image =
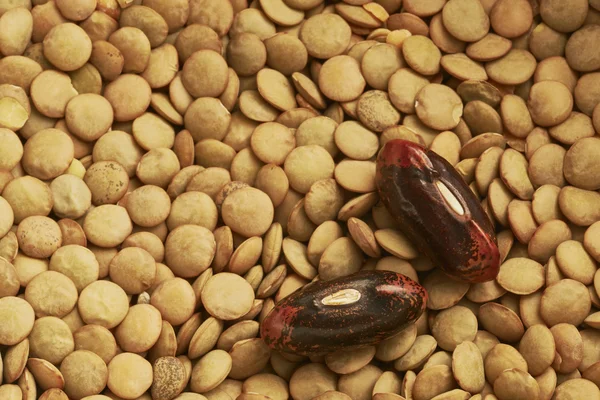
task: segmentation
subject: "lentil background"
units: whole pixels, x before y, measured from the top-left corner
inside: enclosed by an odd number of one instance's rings
[[[206,399],[547,400],[600,400],[600,105],[600,0],[79,0],[0,0],[0,400],[202,400]],[[470,285],[450,280],[410,243],[377,198],[374,159],[384,143],[397,137],[425,145],[451,162],[480,199],[497,232],[502,264],[496,281]],[[278,301],[315,279],[328,280],[369,269],[397,271],[421,283],[429,293],[427,310],[415,324],[378,345],[306,358],[270,351],[259,336],[259,324]]]

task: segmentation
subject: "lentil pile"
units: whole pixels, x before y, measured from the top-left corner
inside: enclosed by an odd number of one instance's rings
[[[0,400],[312,400],[600,400],[600,0],[0,0]],[[450,279],[410,242],[379,199],[375,181],[377,153],[393,138],[424,144],[453,165],[476,195],[495,227],[502,266],[495,280],[471,284]],[[313,281],[345,277],[362,270],[390,270],[420,283],[428,293],[426,309],[416,323],[376,345],[306,356],[272,351],[260,336],[260,324],[279,301]],[[375,309],[373,319],[389,318]]]

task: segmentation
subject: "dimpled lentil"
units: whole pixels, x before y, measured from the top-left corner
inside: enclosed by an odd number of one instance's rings
[[[280,399],[547,400],[600,399],[600,316],[600,239],[600,64],[598,0],[253,0],[0,0],[0,400],[133,400]],[[450,280],[406,238],[376,194],[374,158],[392,138],[423,144],[454,165],[488,211],[498,238],[502,264],[497,280],[470,285]],[[427,310],[415,324],[376,346],[304,357],[272,351],[259,339],[260,325],[276,302],[310,283],[369,269],[397,271],[423,283],[429,295]]]

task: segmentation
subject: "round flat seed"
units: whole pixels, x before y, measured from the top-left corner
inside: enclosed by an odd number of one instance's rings
[[[378,90],[373,90],[364,93],[359,99],[357,105],[357,115],[361,122],[368,128],[376,132],[382,132],[387,128],[395,125],[399,123],[401,115],[392,105],[386,92]]]
[[[0,140],[2,141],[3,145],[0,151],[0,168],[10,171],[17,165],[22,158],[23,154],[23,145],[16,134],[8,129],[4,128],[0,128]]]
[[[556,250],[556,260],[559,267],[564,276],[567,278],[576,280],[586,285],[590,285],[593,281],[595,273],[597,269],[596,263],[592,257],[587,253],[582,243],[574,240],[569,240],[560,244]]]
[[[407,12],[391,14],[386,23],[387,27],[392,31],[399,30],[404,30],[408,32],[413,35],[422,35],[427,36],[429,33],[429,28],[426,22],[419,17],[413,14]]]
[[[233,379],[245,379],[260,372],[265,367],[269,360],[270,356],[270,352],[263,340],[258,338],[237,342],[230,351],[229,354],[232,359],[232,368],[229,376]]]
[[[430,36],[432,40],[436,45],[439,48],[446,53],[452,54],[457,53],[464,52],[466,47],[466,43],[455,38],[448,32],[443,23],[442,13],[438,13],[432,17],[430,24]]]
[[[49,70],[41,73],[35,78],[31,84],[31,98],[37,110],[45,116],[52,118],[60,118],[64,117],[66,107],[69,101],[78,94],[74,88],[68,75],[57,71]]]
[[[153,374],[152,365],[142,357],[136,354],[130,353],[123,353],[114,357],[108,366],[108,381],[107,386],[111,391],[119,396],[130,397],[134,398],[141,395],[152,386]],[[135,371],[135,380],[131,374]]]
[[[407,66],[402,56],[401,49],[390,44],[374,44],[367,49],[361,59],[357,60],[361,63],[361,70],[368,85],[376,89],[383,90],[387,90],[390,77],[400,68]]]
[[[532,260],[525,258],[513,258],[504,262],[501,266],[497,281],[501,287],[512,293],[520,295],[528,295],[538,290],[544,285],[545,281],[544,267],[540,264]]]
[[[581,138],[591,137],[595,135],[595,132],[592,121],[587,115],[577,112],[571,112],[569,116],[562,122],[548,129],[548,131],[551,137],[562,143],[569,145],[574,143]]]
[[[503,296],[507,291],[494,280],[482,283],[473,284],[468,290],[466,294],[466,298],[470,300],[477,303],[483,303],[495,300]]]
[[[569,64],[574,70],[584,72],[590,72],[596,70],[600,65],[600,55],[597,50],[597,49],[590,45],[600,37],[600,29],[594,25],[586,25],[572,34],[567,43],[565,49],[565,56]]]
[[[335,8],[336,12],[344,18],[348,22],[359,27],[366,28],[377,28],[381,26],[382,22],[380,19],[376,18],[363,7],[355,6],[342,3],[343,4],[336,4]]]
[[[433,310],[438,310],[447,309],[457,304],[465,295],[469,289],[469,285],[462,282],[452,280],[448,280],[446,275],[440,271],[434,271],[425,278],[423,285],[428,292],[429,296],[427,307]]]
[[[282,0],[260,0],[260,4],[263,11],[270,19],[279,25],[286,26],[292,26],[298,24],[304,20],[304,12],[290,7]]]
[[[564,277],[557,264],[555,256],[551,256],[546,265],[546,287],[557,282],[564,278]]]
[[[586,286],[579,282],[571,279],[564,279],[547,287],[544,291],[541,299],[540,308],[540,312],[543,319],[550,327],[561,323],[568,323],[578,326],[588,316],[591,305],[591,301]]]
[[[597,236],[600,227],[600,223],[596,222],[587,229],[585,234],[583,243],[586,250],[596,261],[600,261],[600,244],[599,240],[600,236]]]
[[[334,391],[337,387],[337,378],[336,374],[328,369],[325,365],[316,363],[311,363],[298,367],[292,375],[289,384],[290,395],[294,398],[303,399],[311,399],[326,394],[326,392]],[[307,385],[307,382],[313,382],[313,385]]]
[[[375,191],[375,174],[376,166],[374,162],[370,161],[358,161],[346,159],[339,163],[335,168],[334,172],[337,183],[346,190],[357,193],[365,193]]]
[[[408,240],[404,234],[397,230],[391,229],[382,229],[375,231],[375,237],[380,246],[392,254],[402,259],[410,260],[416,258],[418,255],[416,250],[412,244]]]
[[[588,9],[588,5],[586,2],[579,0],[572,3],[570,9],[564,9],[559,1],[555,0],[551,0],[540,5],[540,14],[544,21],[546,23],[554,29],[561,32],[571,32],[576,30],[583,24]]]
[[[282,165],[288,155],[293,150],[296,141],[293,133],[290,129],[283,125],[275,122],[267,122],[256,127],[250,139],[250,144],[255,155],[263,162],[278,165]]]
[[[395,107],[402,112],[407,113],[415,113],[415,100],[417,95],[422,88],[429,84],[429,80],[408,68],[401,68],[390,76],[388,84],[388,92],[390,100]]]
[[[533,76],[537,64],[534,56],[529,51],[518,49],[512,49],[504,56],[496,60],[487,63],[485,66],[486,71],[489,77],[500,84],[509,85],[517,85],[525,82]]]
[[[297,147],[309,145],[318,145],[323,148],[334,158],[338,154],[339,150],[336,145],[334,136],[338,123],[330,118],[323,116],[317,116],[309,118],[301,123],[298,127],[295,133]]]
[[[452,372],[451,367],[447,365],[437,365],[425,368],[418,374],[414,384],[412,393],[415,399],[433,398],[430,396],[438,397],[436,396],[447,392],[456,386]]]
[[[258,90],[246,90],[240,94],[239,103],[240,111],[249,119],[260,122],[265,122],[274,121],[279,114],[278,110],[263,99]]]
[[[430,335],[419,335],[407,353],[395,361],[394,366],[398,371],[407,371],[415,369],[422,365],[436,349],[437,343],[434,337]]]
[[[296,36],[281,33],[268,38],[264,42],[267,52],[267,65],[277,70],[287,76],[300,71],[307,65],[308,57],[308,53],[306,48],[300,39]]]
[[[532,205],[532,212],[537,223],[540,224],[556,219],[563,219],[563,216],[559,206],[558,200],[561,189],[558,187],[551,185],[544,185],[537,189],[533,196]]]
[[[492,61],[501,58],[509,52],[512,46],[512,42],[504,37],[492,33],[488,33],[482,38],[468,45],[466,51],[467,56],[473,60],[483,62]]]
[[[374,156],[379,147],[379,141],[377,137],[373,132],[366,128],[361,124],[355,121],[346,121],[338,125],[335,131],[334,136],[336,145],[345,156],[357,160],[367,160]]]
[[[542,293],[541,291],[525,296],[521,298],[519,306],[519,314],[526,328],[538,324],[544,324],[539,311]]]
[[[445,131],[436,136],[436,137],[430,145],[430,149],[438,154],[448,161],[452,166],[458,164],[460,157],[459,157],[461,145],[460,140],[453,132],[449,131]]]
[[[399,333],[385,340],[378,344],[375,357],[379,360],[386,362],[395,360],[406,354],[412,347],[417,337],[417,330],[415,325],[411,325]]]
[[[473,134],[477,135],[488,132],[496,132],[498,133],[503,131],[503,126],[502,119],[498,113],[493,107],[482,101],[478,100],[474,100],[466,104],[463,117],[465,122],[472,133]],[[471,140],[470,136],[467,140]]]
[[[485,81],[480,81],[468,80],[459,84],[456,90],[465,103],[478,100],[483,102],[493,107],[497,107],[503,98],[500,93],[500,92],[496,87]]]
[[[465,307],[457,305],[442,311],[438,313],[433,322],[431,329],[432,334],[441,348],[448,351],[454,351],[459,344],[465,341],[474,341],[477,331],[477,319],[471,310]]]
[[[334,170],[334,162],[330,155],[323,147],[315,145],[300,146],[290,152],[285,161],[284,169],[290,181],[291,187],[302,193],[307,193],[314,182],[324,179],[328,179],[332,177]]]
[[[357,350],[358,351],[351,351],[343,350],[329,354],[325,357],[325,362],[329,369],[338,374],[350,374],[355,372],[368,365],[375,355],[376,349],[372,346],[368,346]]]
[[[496,2],[490,13],[490,20],[492,28],[497,34],[509,39],[518,37],[524,34],[529,30],[533,20],[533,12],[530,3],[525,0],[501,0]]]
[[[523,200],[531,200],[534,192],[534,189],[527,173],[528,163],[524,155],[513,149],[506,149],[502,155],[499,166],[500,176],[507,187],[518,197]]]
[[[515,368],[516,369],[508,369],[502,372],[494,382],[494,391],[500,400],[516,399],[515,400],[534,398],[538,397],[540,390],[537,381],[528,373]]]
[[[365,87],[366,82],[361,72],[359,63],[353,58],[349,56],[340,55],[331,58],[326,61],[321,68],[318,80],[319,87],[322,93],[331,100],[342,102],[351,101],[357,99],[362,93]]]
[[[543,373],[547,368],[551,366],[556,354],[556,348],[554,338],[550,329],[540,323],[531,327],[526,331],[519,345],[519,351],[524,357],[528,364],[530,374],[537,376]]]
[[[60,395],[65,394],[62,390],[65,386],[65,381],[64,377],[58,368],[46,360],[35,358],[30,358],[27,362],[27,368],[32,374],[39,387],[44,391],[54,392]]]
[[[506,139],[502,135],[495,133],[483,133],[483,134],[475,136],[466,143],[461,150],[461,159],[472,158],[477,158],[487,149],[495,146],[504,149],[506,145]]]
[[[275,25],[263,12],[258,9],[252,8],[246,8],[237,13],[229,31],[230,36],[237,35],[241,33],[248,32],[254,33],[257,35],[263,40],[270,37],[276,33],[276,29]]]
[[[222,350],[213,350],[202,357],[194,367],[190,381],[190,388],[195,392],[206,392],[213,389],[223,382],[231,370],[232,366],[232,358],[228,353]]]
[[[508,215],[508,206],[514,197],[512,193],[502,182],[501,178],[497,178],[493,180],[488,189],[488,203],[492,214],[497,221],[504,226],[509,226]]]
[[[578,76],[576,72],[570,68],[565,58],[558,55],[556,56],[545,58],[538,65],[534,77],[534,81],[535,83],[548,80],[561,82],[567,86],[572,93],[577,83]],[[537,28],[545,25],[541,24]],[[566,35],[564,39],[566,43]]]
[[[570,398],[574,398],[582,396],[592,399],[596,399],[600,398],[600,391],[596,385],[591,380],[577,378],[569,380],[558,385],[554,394],[554,398],[557,400],[561,400]]]
[[[9,296],[0,299],[0,315],[2,315],[4,321],[10,321],[0,327],[0,343],[11,346],[20,342],[28,336],[33,329],[35,316],[34,310],[30,304],[21,298]]]
[[[314,223],[318,225],[328,220],[334,220],[337,216],[344,203],[344,192],[334,179],[324,179],[314,183],[307,194],[305,200],[304,209],[308,218]]]
[[[40,258],[46,258],[51,256],[62,244],[62,233],[58,224],[48,217],[40,216],[30,216],[21,221],[17,229],[16,233],[19,246],[22,252],[31,257]]]
[[[550,144],[552,142],[547,130],[537,127],[536,126],[526,138],[526,149],[525,153],[527,158],[531,159],[532,155],[541,147],[546,144]]]
[[[295,108],[297,105],[294,96],[294,89],[286,77],[281,73],[273,69],[265,68],[258,72],[256,80],[257,79],[258,90],[262,97],[273,106],[279,110],[286,111]]]
[[[580,111],[591,117],[597,103],[598,93],[598,78],[600,78],[600,74],[596,73],[588,73],[580,77],[574,90],[574,96],[575,102]]]
[[[408,38],[403,42],[402,51],[404,58],[408,65],[417,72],[423,75],[436,75],[440,70],[441,52],[430,39],[425,36],[417,35]]]
[[[566,151],[564,148],[556,144],[547,144],[540,147],[531,157],[529,161],[528,172],[532,183],[536,186],[551,185],[559,187],[563,187],[566,182],[562,173],[564,169],[563,161],[565,157]]]
[[[328,59],[341,54],[346,50],[350,42],[352,32],[350,27],[346,21],[340,16],[336,14],[317,14],[307,19],[300,31],[299,38],[306,47],[308,54],[314,57],[322,59]]]
[[[193,53],[186,61],[183,66],[181,78],[186,90],[194,97],[216,97],[223,93],[228,83],[228,71],[227,64],[221,55],[216,52],[209,50],[200,50]]]
[[[415,109],[420,120],[426,125],[434,129],[441,130],[449,130],[455,128],[458,124],[462,115],[462,102],[459,96],[452,90],[445,86],[437,84],[429,84],[421,89],[416,97]]]
[[[368,50],[376,45],[381,42],[375,40],[371,40],[367,39],[369,40],[364,40],[357,43],[351,45],[350,49],[348,51],[348,55],[356,59],[360,63]]]
[[[341,228],[337,222],[333,221],[326,221],[317,227],[311,236],[307,247],[309,261],[314,265],[318,265],[321,257],[326,248],[335,240],[343,236]]]
[[[597,170],[597,164],[599,159],[597,155],[600,150],[600,140],[597,138],[582,138],[575,142],[566,153],[563,166],[564,176],[569,183],[579,188],[589,190],[595,190],[600,189],[600,181],[596,175],[591,172]]]
[[[320,278],[324,280],[331,280],[343,276],[347,276],[358,271],[363,263],[363,255],[360,249],[351,238],[342,237],[335,240],[325,248],[320,258],[319,263],[318,270]]]
[[[568,118],[571,112],[573,105],[572,96],[569,89],[562,83],[553,81],[542,81],[533,85],[529,94],[528,107],[534,122],[538,125],[547,127],[559,124]]]
[[[379,378],[375,384],[373,389],[374,397],[378,396],[384,396],[388,394],[398,393],[401,388],[402,382],[395,372],[391,371],[385,371]]]
[[[579,189],[571,186],[567,186],[562,189],[558,200],[560,209],[567,219],[577,225],[582,226],[588,226],[600,219],[600,194],[596,192]]]
[[[443,22],[445,27],[451,35],[462,41],[469,42],[474,42],[481,39],[488,33],[490,26],[490,21],[481,3],[470,0],[450,0],[444,7],[442,11]],[[469,21],[468,27],[463,21]]]
[[[501,114],[504,125],[510,132],[510,133],[519,138],[526,138],[534,128],[534,125],[530,113],[524,100],[518,96],[509,94],[504,96],[501,103]]]
[[[483,66],[472,60],[463,53],[459,53],[455,54],[450,54],[446,55],[441,58],[441,65],[447,73],[460,80],[487,80],[488,76]]]
[[[188,356],[191,358],[197,358],[209,352],[216,344],[223,330],[223,322],[213,317],[209,317],[201,324],[193,334],[189,345]]]
[[[312,266],[307,257],[307,247],[301,243],[288,237],[283,240],[282,249],[288,263],[295,272],[303,278],[311,280],[316,276],[317,272],[316,268]]]
[[[585,329],[581,331],[581,335],[583,342],[583,349],[589,349],[589,351],[584,351],[583,358],[579,367],[584,371],[588,368],[599,359],[598,352],[596,345],[598,342],[599,336],[595,330],[591,329]]]
[[[296,89],[301,96],[306,99],[311,106],[318,109],[325,109],[327,105],[326,104],[325,100],[318,87],[312,80],[305,75],[296,71],[292,75],[292,81]]]
[[[20,129],[24,126],[28,119],[28,114],[27,109],[22,106],[14,97],[4,97],[0,99],[0,109],[2,112],[2,116],[0,120],[0,127],[10,129],[15,131]]]
[[[539,226],[529,242],[528,249],[529,256],[533,259],[539,262],[544,263],[554,254],[556,249],[560,243],[571,239],[571,232],[567,224],[560,220],[553,220],[543,223]]]
[[[456,347],[452,355],[452,369],[454,377],[461,388],[472,393],[480,392],[483,388],[485,384],[484,361],[481,353],[478,347],[472,341],[464,341]]]
[[[204,306],[211,315],[222,320],[231,320],[236,319],[246,314],[251,308],[254,297],[254,292],[248,282],[236,274],[228,273],[219,273],[210,278],[206,284],[202,292],[202,302]],[[221,293],[218,296],[214,293]]]
[[[537,228],[537,224],[533,215],[531,202],[514,199],[511,202],[508,207],[508,218],[510,226],[515,236],[522,244],[528,244],[532,236]]]
[[[406,11],[421,17],[426,17],[431,16],[438,13],[443,7],[445,2],[443,1],[432,1],[425,4],[421,2],[413,0],[408,0],[404,6]]]
[[[491,147],[484,152],[479,158],[478,162],[475,163],[474,174],[475,181],[479,192],[485,196],[492,181],[498,177],[499,171],[499,164],[504,150],[498,147]]]

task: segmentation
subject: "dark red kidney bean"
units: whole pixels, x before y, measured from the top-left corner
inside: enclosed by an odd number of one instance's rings
[[[261,336],[267,345],[275,350],[303,355],[323,354],[343,349],[375,344],[399,332],[420,317],[425,308],[428,296],[425,289],[415,281],[403,275],[389,271],[362,271],[351,275],[328,281],[317,281],[281,300],[261,323]]]
[[[495,279],[499,271],[500,257],[493,225],[476,197],[456,170],[443,158],[434,152],[412,142],[396,139],[386,143],[377,157],[376,183],[381,200],[399,224],[402,231],[438,266],[450,276],[469,283],[483,282]]]

